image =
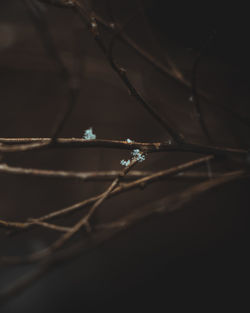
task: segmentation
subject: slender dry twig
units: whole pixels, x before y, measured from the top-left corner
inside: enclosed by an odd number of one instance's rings
[[[42,169],[28,168],[24,168],[20,167],[10,166],[6,164],[0,164],[0,173],[4,173],[14,175],[36,176],[41,177],[58,178],[73,179],[77,179],[81,180],[85,182],[90,181],[109,181],[114,179],[123,172],[119,171],[106,171],[86,172],[64,171],[46,170]],[[123,179],[130,180],[147,176],[151,175],[154,172],[146,171],[132,171],[126,175]],[[188,176],[192,177],[201,177],[199,173],[192,173],[193,174]]]
[[[10,263],[14,264],[39,262],[39,260],[44,259],[48,257],[58,249],[60,248],[81,229],[82,229],[84,226],[89,233],[91,229],[90,220],[93,215],[97,209],[118,185],[120,181],[138,161],[135,157],[125,168],[120,175],[118,175],[105,192],[100,195],[96,200],[93,205],[85,216],[81,219],[72,227],[67,230],[59,226],[45,223],[38,219],[34,220],[34,224],[40,224],[40,226],[44,226],[48,228],[65,232],[61,237],[52,243],[49,247],[39,251],[31,254],[24,257],[3,257],[2,260],[5,263]]]
[[[137,53],[138,55],[142,57],[154,67],[154,68],[165,76],[169,77],[173,79],[180,84],[183,85],[188,88],[191,88],[191,83],[187,80],[184,77],[181,73],[179,69],[176,71],[166,66],[157,59],[151,54],[140,46],[130,37],[125,33],[120,33],[119,38],[124,44],[133,49],[133,51]],[[110,22],[104,20],[104,18],[99,15],[95,12],[94,14],[97,21],[104,27],[111,32],[114,32],[114,30],[121,29],[122,27],[119,22],[115,21]],[[207,97],[210,97],[203,91],[202,90],[202,94]],[[170,63],[173,63],[173,61],[169,59]]]
[[[48,248],[50,249],[46,249],[48,252],[49,255],[57,249],[63,246],[66,241],[68,240],[75,234],[84,226],[89,233],[91,230],[90,220],[93,215],[97,209],[105,200],[117,186],[119,183],[122,177],[126,175],[131,168],[138,162],[135,158],[123,171],[120,175],[119,174],[103,194],[100,195],[99,199],[96,200],[93,205],[85,216],[81,219],[67,232],[63,235]],[[35,262],[37,259],[35,256],[38,254],[29,255],[31,256],[26,259],[33,261],[35,258]],[[44,255],[44,253],[41,254]]]
[[[69,248],[59,252],[59,253],[52,255],[38,266],[35,271],[29,272],[11,285],[0,292],[0,304],[5,303],[13,297],[21,293],[51,271],[56,265],[57,269],[61,265],[72,260],[76,257],[91,250],[125,230],[137,223],[141,222],[150,216],[155,215],[170,213],[180,209],[188,202],[195,198],[197,196],[211,189],[223,184],[246,177],[249,177],[250,174],[243,171],[235,171],[224,175],[215,179],[209,180],[186,189],[182,192],[160,200],[145,207],[136,210],[130,214],[115,221],[110,223],[96,225],[96,229],[100,231],[91,234],[92,238],[91,241],[78,242]]]
[[[125,86],[128,88],[130,95],[134,97],[150,114],[170,135],[177,143],[182,143],[184,139],[183,135],[176,131],[170,124],[157,109],[144,99],[144,98],[133,85],[128,77],[125,69],[119,65],[109,52],[106,46],[99,33],[97,21],[95,18],[95,16],[87,12],[83,6],[77,1],[74,1],[75,5],[74,8],[76,12],[80,17],[83,22],[89,29],[93,37],[97,44],[100,49],[106,57],[110,64],[112,69],[115,71]]]
[[[156,108],[146,101],[142,95],[138,92],[129,78],[124,68],[119,65],[113,55],[113,48],[118,38],[150,62],[155,68],[169,75],[188,88],[193,88],[193,97],[197,100],[195,104],[198,112],[200,113],[199,96],[202,92],[198,90],[196,84],[198,63],[201,56],[198,55],[193,68],[193,80],[192,84],[185,79],[182,73],[169,57],[168,66],[162,65],[133,41],[124,31],[128,23],[122,24],[116,21],[112,13],[110,15],[112,23],[107,23],[86,7],[76,0],[40,0],[38,1],[62,7],[71,8],[76,12],[87,27],[112,68],[117,74],[130,93],[170,135],[174,139],[174,143],[169,142],[133,142],[113,140],[88,140],[77,138],[57,138],[69,117],[77,100],[78,86],[74,86],[72,76],[68,68],[63,63],[57,50],[44,16],[33,0],[23,0],[33,23],[48,54],[55,62],[60,70],[61,75],[68,87],[69,97],[66,110],[60,112],[59,120],[55,123],[52,138],[0,138],[0,152],[10,153],[44,149],[95,148],[123,149],[127,150],[140,149],[141,153],[168,152],[175,151],[196,153],[206,155],[194,160],[157,172],[141,171],[129,171],[139,161],[135,159],[122,171],[89,172],[59,171],[17,167],[4,164],[0,164],[0,173],[16,175],[22,175],[76,179],[87,181],[113,180],[105,191],[92,197],[59,210],[53,209],[47,214],[37,218],[28,218],[24,222],[0,220],[0,227],[16,233],[37,227],[61,233],[59,237],[46,248],[37,252],[25,256],[7,257],[0,258],[0,265],[7,265],[33,263],[39,263],[34,271],[28,273],[6,289],[0,292],[0,304],[10,299],[24,290],[54,268],[95,247],[111,238],[116,234],[149,217],[178,210],[198,195],[215,187],[234,180],[250,176],[246,166],[248,151],[244,149],[211,146],[187,141],[179,131],[169,123]],[[175,194],[171,194],[143,208],[137,208],[131,213],[111,222],[93,224],[92,218],[103,202],[112,197],[137,188],[143,188],[148,185],[167,178],[176,179],[180,181],[184,178],[206,179],[206,181],[188,188]],[[212,173],[210,163],[216,156],[223,156],[222,160],[238,161],[239,170],[226,173]],[[51,223],[52,219],[64,217],[88,206],[91,207],[83,211],[83,215],[71,228]],[[105,41],[99,30],[101,24],[111,31],[112,37],[109,47]],[[81,240],[66,245],[70,239],[84,228],[88,232],[87,236],[81,236]],[[190,169],[203,163],[207,164],[207,172],[189,172]],[[203,118],[200,114],[201,125]]]
[[[144,177],[129,183],[123,183],[108,194],[108,198],[131,190],[137,188],[146,187],[147,185],[165,178],[171,176],[181,173],[189,169],[199,165],[209,160],[213,160],[214,156],[210,155],[182,164],[176,166],[165,170],[154,173],[152,175]],[[68,215],[89,205],[97,201],[102,198],[103,194],[98,195],[74,204],[65,208],[52,212],[41,217],[34,219],[38,222],[42,222]],[[15,222],[1,221],[0,226],[7,228],[21,229],[27,229],[33,226],[31,222],[17,223]]]
[[[24,229],[28,227],[28,223],[19,222],[7,221],[1,219],[0,222],[0,227],[8,228],[13,229]]]
[[[173,79],[182,86],[186,87],[188,90],[192,90],[192,83],[182,76],[177,73],[181,71],[179,69],[177,72],[173,71],[169,68],[163,64],[147,51],[140,46],[130,37],[127,34],[123,33],[118,37],[121,41],[135,51],[138,55],[142,57],[154,67],[158,71],[164,75]],[[220,108],[220,109],[229,114],[235,119],[247,126],[250,127],[250,120],[248,117],[240,115],[239,113],[233,110],[224,104],[211,99],[211,95],[204,91],[197,88],[197,95],[205,102],[210,105],[213,105]],[[103,26],[108,30],[113,33],[114,29],[122,27],[118,23],[115,28],[114,25],[115,24],[105,21],[102,17],[95,13],[96,20]]]
[[[39,221],[35,219],[27,219],[29,220],[31,225],[34,226],[36,225],[39,226],[53,230],[61,232],[67,232],[71,230],[71,228],[69,227],[61,226],[49,223]]]
[[[12,166],[5,164],[0,164],[0,173],[15,175],[33,176],[40,177],[58,178],[71,179],[76,179],[81,180],[85,182],[92,181],[90,182],[97,181],[109,181],[114,179],[123,172],[119,171],[114,171],[116,170],[108,171],[84,172],[47,170],[34,168],[25,168]],[[188,173],[180,173],[177,175],[170,178],[175,179],[182,178],[191,179],[196,179],[207,178],[207,172],[190,172]],[[151,171],[130,171],[122,180],[131,180],[140,178],[151,175],[155,172]],[[223,173],[213,173],[213,176],[221,176]]]
[[[43,149],[51,145],[51,139],[48,138],[48,140],[41,142],[39,140],[33,141],[33,142],[34,143],[21,144],[10,146],[5,145],[1,144],[0,147],[0,152],[19,152],[17,151],[23,152],[33,150],[38,150]]]
[[[212,146],[200,144],[192,143],[184,143],[180,145],[167,142],[144,143],[140,142],[136,142],[128,143],[127,141],[109,140],[98,139],[98,140],[86,140],[79,138],[58,138],[56,143],[54,143],[52,147],[50,144],[52,138],[0,138],[0,143],[3,143],[5,145],[0,145],[0,152],[10,152],[27,151],[29,150],[47,148],[45,149],[66,148],[89,148],[96,147],[100,148],[123,149],[131,150],[137,148],[147,153],[157,152],[185,151],[204,154],[208,154],[212,153],[216,155],[236,155],[241,156],[245,158],[247,154],[247,150],[234,148],[216,146]]]
[[[69,228],[67,227],[57,225],[40,221],[36,219],[29,218],[27,221],[28,222],[16,222],[10,221],[0,220],[0,227],[1,227],[9,229],[14,229],[19,230],[26,229],[30,227],[39,226],[53,230],[61,232],[69,231]]]
[[[219,177],[212,179],[206,180],[206,181],[187,188],[183,191],[169,196],[157,201],[154,205],[150,204],[145,208],[136,210],[130,214],[115,221],[110,223],[102,224],[96,226],[97,229],[120,228],[126,228],[130,226],[137,221],[139,221],[149,216],[149,215],[158,214],[169,213],[177,210],[183,206],[186,203],[192,200],[196,196],[211,189],[228,182],[236,180],[242,178],[250,176],[250,171],[240,170],[227,173]]]

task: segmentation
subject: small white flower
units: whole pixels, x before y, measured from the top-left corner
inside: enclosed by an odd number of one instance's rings
[[[134,149],[131,153],[133,157],[133,159],[138,161],[139,162],[143,162],[145,159],[145,155],[138,149]],[[121,159],[120,164],[124,166],[128,166],[131,162],[131,160],[122,160]],[[126,141],[131,144],[132,143],[134,142],[130,139],[128,137]]]
[[[126,160],[121,160],[120,164],[126,167],[130,164],[131,161],[130,160],[124,161]]]
[[[93,132],[93,130],[91,126],[89,129],[85,130],[84,134],[83,139],[88,140],[95,140],[96,138],[96,136]]]
[[[138,149],[134,149],[131,153],[138,162],[142,162],[145,161],[145,155],[143,155],[143,153]]]

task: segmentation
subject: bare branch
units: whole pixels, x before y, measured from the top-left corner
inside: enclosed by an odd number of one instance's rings
[[[114,179],[123,172],[119,171],[108,171],[86,172],[62,171],[47,170],[30,168],[15,167],[4,164],[0,164],[0,173],[3,173],[15,175],[37,176],[40,177],[58,178],[73,179],[78,179],[84,181],[109,181]],[[144,171],[132,171],[122,179],[129,180],[144,177],[152,174],[154,172]],[[195,172],[192,176],[196,177]]]
[[[42,221],[38,219],[34,220],[32,218],[31,223],[33,220],[35,225],[40,223],[40,225],[50,228],[54,230],[64,231],[65,233],[55,241],[47,248],[31,254],[24,257],[3,257],[2,260],[5,263],[17,264],[24,263],[32,263],[48,257],[58,249],[60,248],[71,238],[85,226],[86,229],[89,233],[91,229],[90,220],[93,215],[99,206],[103,203],[105,199],[109,197],[112,191],[116,188],[120,181],[138,161],[135,157],[131,162],[122,172],[120,175],[118,175],[105,192],[98,197],[86,215],[75,224],[72,228],[66,229],[59,226],[41,222]]]
[[[3,143],[5,145],[0,145],[0,152],[11,152],[26,151],[30,150],[46,148],[46,149],[53,148],[92,148],[92,147],[130,150],[138,148],[146,153],[159,152],[184,151],[192,152],[196,153],[207,154],[212,153],[216,155],[236,155],[241,156],[245,158],[247,154],[247,150],[225,147],[204,145],[200,144],[192,143],[174,144],[167,142],[144,143],[140,142],[136,142],[128,143],[127,141],[109,140],[100,139],[96,140],[87,140],[79,138],[58,138],[56,143],[51,146],[51,138],[0,138],[0,143]]]
[[[192,91],[192,82],[188,81],[186,78],[181,75],[179,75],[180,71],[174,71],[169,68],[163,64],[147,51],[140,46],[131,38],[127,34],[123,33],[118,37],[121,41],[135,51],[138,55],[142,57],[154,67],[154,68],[165,76],[170,77],[181,85]],[[233,110],[226,105],[215,100],[216,99],[211,99],[211,95],[203,90],[197,89],[197,94],[201,99],[207,103],[219,108],[225,112],[229,114],[235,119],[247,126],[250,127],[250,119],[246,117],[241,115],[237,112]],[[108,30],[111,32],[114,32],[114,28],[113,23],[110,23],[104,20],[102,17],[95,13],[95,17],[98,22]],[[115,25],[118,29],[122,27],[119,23]]]
[[[49,139],[47,140],[42,142],[38,141],[33,143],[26,144],[22,144],[10,146],[6,146],[2,144],[0,144],[0,152],[18,152],[16,151],[23,152],[33,150],[37,150],[42,149],[49,146],[51,143],[51,139]]]
[[[129,183],[123,183],[113,190],[107,195],[108,198],[112,197],[136,188],[141,188],[141,187],[145,188],[147,185],[165,178],[171,176],[181,173],[193,167],[200,165],[208,160],[212,160],[214,157],[210,155],[180,165],[161,171],[152,174],[152,175],[144,177]],[[98,195],[74,204],[65,208],[50,213],[39,218],[35,218],[36,222],[42,222],[46,221],[67,215],[72,213],[94,203],[103,197],[103,193]],[[10,222],[2,221],[1,226],[9,228],[18,228],[15,222]],[[20,229],[27,229],[33,226],[29,221],[25,223],[21,223]]]
[[[99,34],[97,21],[93,15],[88,15],[86,18],[86,11],[82,5],[75,0],[75,6],[74,8],[76,12],[80,17],[84,24],[88,26],[89,29],[92,34],[95,41],[100,49],[106,57],[110,64],[112,68],[117,74],[123,83],[128,89],[130,94],[148,111],[151,115],[170,135],[177,143],[181,143],[184,141],[184,137],[172,127],[169,123],[158,110],[145,100],[143,96],[139,93],[132,83],[128,77],[125,69],[119,65],[109,52],[104,42]]]
[[[61,232],[66,232],[70,231],[70,228],[69,227],[61,226],[49,223],[39,221],[35,219],[29,219],[30,223],[30,225],[34,226],[35,225],[39,226],[53,230]]]
[[[100,231],[96,233],[92,233],[91,245],[89,241],[79,242],[69,248],[62,251],[57,254],[52,255],[47,259],[41,263],[39,267],[34,271],[28,273],[4,290],[0,291],[0,305],[8,301],[13,297],[21,293],[36,282],[42,277],[49,272],[56,266],[57,267],[67,261],[68,262],[75,259],[78,256],[91,250],[92,250],[104,242],[111,239],[118,233],[127,229],[137,223],[142,221],[150,216],[169,213],[180,209],[188,202],[193,200],[197,196],[211,189],[223,184],[246,177],[250,177],[250,174],[243,171],[235,171],[224,175],[215,179],[210,180],[186,189],[185,191],[158,201],[145,207],[138,209],[132,213],[111,223],[101,224],[97,225],[96,229]]]
[[[35,270],[28,272],[21,278],[0,291],[0,305],[21,293],[53,269],[98,246],[121,232],[150,217],[171,213],[182,208],[196,197],[211,189],[236,180],[250,177],[249,164],[249,149],[209,145],[184,139],[177,126],[182,120],[175,116],[177,125],[174,125],[136,89],[127,72],[117,61],[114,48],[119,39],[122,43],[131,48],[159,71],[174,79],[193,93],[193,102],[197,111],[203,133],[210,139],[201,110],[200,100],[210,102],[210,96],[197,88],[197,71],[202,52],[208,43],[203,46],[194,61],[191,82],[187,81],[182,72],[167,54],[165,65],[145,50],[126,33],[126,29],[131,20],[141,12],[153,41],[153,45],[157,46],[154,34],[148,23],[142,2],[137,0],[139,9],[132,9],[127,22],[117,21],[108,0],[105,0],[110,22],[106,21],[92,10],[92,0],[22,0],[31,21],[47,54],[57,67],[67,93],[65,107],[60,110],[50,138],[0,138],[0,153],[10,160],[0,163],[0,171],[1,179],[9,178],[9,175],[21,175],[36,178],[77,179],[79,183],[90,181],[102,182],[110,181],[108,188],[104,187],[100,193],[98,185],[93,197],[87,195],[85,199],[68,206],[62,205],[61,209],[53,207],[44,212],[50,212],[37,218],[37,212],[21,221],[0,219],[0,227],[7,235],[16,235],[38,228],[42,233],[57,232],[55,240],[44,249],[26,255],[0,256],[0,266],[10,266],[30,263]],[[81,138],[57,138],[67,122],[77,102],[79,89],[79,81],[71,68],[64,64],[43,10],[43,6],[37,2],[72,10],[73,17],[79,17],[112,69],[132,96],[172,138],[167,140],[151,142],[138,142],[130,140],[107,140],[85,135]],[[61,154],[72,149],[76,151],[88,148],[119,149],[129,151],[134,155],[128,161],[122,160],[121,164],[127,166],[122,170],[94,171],[89,172],[45,169],[9,165],[11,157],[7,154],[37,150]],[[172,193],[168,192],[165,197],[140,208],[135,208],[129,212],[123,210],[123,216],[116,219],[108,217],[108,222],[93,218],[101,206],[106,200],[132,190],[143,189],[149,185],[167,179],[174,182],[180,191]],[[179,152],[173,155],[175,166],[165,165],[162,171],[144,171],[132,170],[136,163],[145,160],[145,154]],[[214,104],[230,114],[235,114],[226,104]],[[237,119],[244,123],[249,119],[236,114]],[[195,156],[196,159],[183,163],[185,159]],[[77,219],[69,225],[71,219],[67,220],[70,215]],[[18,155],[14,155],[14,160],[19,160]],[[192,168],[203,166],[196,171]],[[103,168],[105,164],[100,164],[99,169]],[[64,218],[59,226],[60,218]],[[74,213],[81,213],[80,217]],[[105,27],[108,33],[103,32]],[[107,38],[111,38],[109,43]],[[60,14],[61,10],[56,11]]]
[[[97,181],[109,181],[114,179],[123,172],[119,171],[114,171],[116,170],[108,171],[86,172],[62,171],[49,170],[30,168],[26,168],[10,166],[6,164],[0,164],[0,173],[15,175],[35,176],[40,177],[58,178],[69,179],[77,179],[81,180],[85,182],[92,181],[90,182]],[[196,179],[207,178],[207,172],[190,172],[188,173],[178,173],[182,175],[173,176],[172,179],[184,179],[182,178],[191,179]],[[122,180],[131,180],[140,178],[151,175],[155,172],[149,171],[130,171]],[[221,176],[223,173],[213,173],[213,176]]]

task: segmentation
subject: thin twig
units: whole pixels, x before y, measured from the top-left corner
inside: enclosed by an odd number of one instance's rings
[[[60,248],[71,238],[85,226],[86,229],[89,233],[91,229],[90,220],[93,215],[97,209],[105,200],[105,199],[109,197],[112,191],[116,188],[120,181],[138,161],[134,158],[129,165],[124,169],[120,175],[118,175],[105,192],[100,195],[95,201],[93,205],[85,216],[81,219],[71,228],[67,230],[59,226],[41,222],[41,219],[34,219],[36,220],[31,219],[31,224],[33,220],[35,225],[38,224],[50,228],[54,230],[64,231],[65,233],[50,245],[49,247],[34,253],[28,255],[24,257],[3,257],[1,258],[4,263],[14,264],[39,262],[39,260],[44,259],[48,257],[53,253]]]
[[[0,147],[0,152],[22,152],[34,150],[38,150],[46,148],[50,146],[51,144],[51,139],[47,138],[48,139],[42,142],[41,142],[38,140],[32,141],[28,141],[31,143],[23,144],[19,144],[10,146],[1,144]]]
[[[110,64],[112,68],[117,74],[125,86],[128,88],[129,92],[150,114],[170,135],[177,143],[183,143],[184,139],[183,135],[176,131],[170,124],[157,109],[144,99],[144,98],[137,90],[132,83],[128,77],[125,69],[119,65],[109,52],[106,46],[99,33],[97,21],[93,15],[86,16],[86,11],[82,5],[75,0],[75,6],[74,8],[76,12],[80,17],[84,24],[87,25],[97,44],[100,49],[106,57]]]
[[[191,88],[191,83],[184,78],[180,71],[181,70],[175,71],[174,72],[172,67],[172,69],[166,66],[158,60],[152,55],[147,51],[140,46],[130,37],[125,33],[121,33],[119,37],[119,38],[124,44],[133,49],[133,51],[137,53],[138,55],[142,57],[148,62],[157,70],[165,76],[169,77],[175,80],[175,81],[188,88]],[[95,14],[96,20],[103,26],[108,30],[112,32],[117,29],[120,29],[122,26],[116,20],[116,23],[110,23],[104,20],[101,16],[96,13]],[[204,92],[201,93],[205,95],[203,96],[210,97]]]
[[[30,223],[31,226],[36,225],[53,230],[61,232],[66,232],[70,231],[71,228],[69,227],[62,226],[49,223],[38,221],[40,220],[33,219],[29,219]]]
[[[41,177],[57,178],[74,179],[78,179],[86,182],[89,181],[109,181],[114,179],[123,172],[119,171],[105,171],[87,172],[65,171],[46,170],[42,169],[28,168],[24,168],[20,167],[10,166],[6,164],[0,164],[0,173],[4,173],[14,175],[36,176]],[[147,176],[152,174],[154,172],[146,171],[132,171],[122,179],[130,180]],[[196,177],[195,173],[190,177]]]
[[[28,150],[47,148],[45,149],[68,148],[103,148],[120,149],[131,150],[137,148],[148,153],[157,152],[185,151],[204,154],[208,154],[212,153],[216,155],[236,155],[241,156],[245,158],[247,154],[247,150],[226,147],[214,146],[192,143],[184,143],[180,145],[167,142],[156,142],[150,143],[146,142],[136,142],[128,143],[127,141],[111,140],[98,139],[96,140],[87,140],[79,138],[58,138],[56,143],[52,146],[50,144],[52,138],[0,138],[0,143],[4,143],[0,147],[0,151],[7,152],[29,151]]]
[[[81,180],[85,182],[92,181],[90,182],[97,181],[109,181],[114,179],[123,172],[114,170],[108,171],[84,172],[69,171],[53,170],[48,170],[33,168],[25,168],[12,166],[5,164],[0,164],[0,173],[3,173],[13,175],[19,175],[41,177],[55,178],[72,179],[77,179]],[[182,175],[177,175],[170,178],[174,179],[180,178],[193,179],[199,179],[208,177],[206,172],[190,172],[188,173],[182,173]],[[151,171],[130,171],[122,180],[131,180],[140,178],[151,175],[155,172]],[[213,176],[221,176],[223,173],[213,173]]]
[[[135,52],[141,56],[152,65],[160,72],[165,75],[172,78],[183,86],[189,89],[192,89],[192,83],[185,78],[181,75],[178,75],[179,71],[175,72],[165,66],[155,58],[151,54],[141,47],[132,39],[123,32],[119,37],[123,42],[135,51]],[[208,103],[216,106],[231,115],[231,116],[247,126],[250,127],[250,119],[244,116],[242,116],[237,112],[233,110],[225,105],[211,100],[211,96],[206,92],[197,89],[198,96]],[[117,28],[119,29],[121,26],[116,21],[116,24],[107,22],[102,17],[97,14],[92,12],[92,16],[94,16],[95,20],[103,26],[108,30],[112,32]],[[62,2],[62,6],[69,7],[75,7],[76,3],[79,7],[81,5],[75,0],[68,0],[68,5],[66,0],[39,0],[39,1],[60,6],[60,1]],[[89,12],[85,11],[82,5],[81,7],[84,12],[85,17],[89,22]],[[52,2],[58,2],[58,5]]]
[[[192,90],[192,83],[182,76],[177,73],[181,71],[175,72],[160,62],[152,55],[147,51],[140,46],[130,37],[127,34],[123,33],[118,37],[123,43],[129,47],[140,56],[144,58],[148,62],[158,71],[164,75],[173,79],[181,85],[188,89],[188,90]],[[225,112],[231,115],[235,119],[247,126],[250,127],[250,120],[248,117],[242,116],[237,112],[233,110],[224,104],[215,101],[215,99],[211,100],[211,96],[206,92],[202,90],[197,90],[197,94],[201,99],[207,103],[218,107]],[[102,17],[95,13],[96,20],[103,26],[108,30],[113,33],[115,29],[113,23],[110,23],[104,20]],[[121,27],[117,22],[115,26],[119,29]]]
[[[95,14],[76,0],[38,0],[40,1],[62,7],[71,7],[79,14],[83,22],[87,25],[97,44],[109,62],[112,68],[118,75],[131,94],[163,127],[174,139],[174,143],[164,142],[148,143],[132,142],[112,140],[87,140],[75,138],[57,138],[70,115],[77,100],[78,90],[72,84],[70,73],[63,63],[51,37],[48,26],[39,8],[34,11],[30,1],[23,0],[27,6],[34,25],[38,31],[44,46],[48,53],[60,68],[65,81],[69,86],[69,97],[65,112],[61,111],[59,120],[54,129],[52,138],[0,138],[0,152],[19,152],[37,149],[78,148],[86,148],[90,147],[131,150],[137,148],[144,153],[182,151],[187,151],[206,155],[204,157],[157,172],[140,172],[136,171],[128,173],[137,162],[136,158],[122,171],[94,172],[85,173],[81,172],[44,170],[9,166],[5,164],[0,164],[0,173],[19,175],[26,175],[63,178],[77,178],[83,180],[113,180],[109,187],[102,193],[62,209],[50,213],[35,219],[29,218],[24,222],[19,222],[0,220],[0,227],[17,232],[38,227],[64,233],[47,248],[23,257],[4,257],[0,258],[1,265],[6,265],[38,262],[38,267],[33,271],[28,273],[4,290],[0,291],[0,305],[20,293],[54,268],[91,249],[106,241],[123,230],[154,215],[172,212],[179,209],[198,195],[217,186],[240,178],[249,177],[250,173],[245,167],[248,150],[197,144],[186,141],[176,128],[171,126],[158,110],[145,100],[143,96],[137,91],[127,75],[126,71],[116,61],[113,56],[113,50],[114,44],[119,37],[129,46],[134,47],[136,51],[149,60],[147,53],[133,42],[124,32],[125,25],[121,26],[113,20],[116,24],[108,23],[107,27],[111,30],[113,35],[110,45],[107,49],[105,42],[100,35],[99,28],[99,21]],[[102,203],[107,199],[124,192],[137,188],[143,188],[152,183],[169,177],[173,178],[191,177],[193,173],[194,178],[205,178],[206,181],[169,196],[150,204],[145,207],[133,210],[131,213],[111,222],[105,223],[92,224],[92,218]],[[211,173],[210,161],[216,156],[224,156],[240,161],[244,169],[220,175]],[[83,211],[84,216],[71,227],[53,224],[47,221],[73,213],[90,205],[89,211]],[[169,62],[170,69],[166,69],[175,79],[184,85],[191,87],[190,83],[186,81],[181,72]],[[82,236],[80,240],[68,246],[64,245],[84,227],[89,232],[88,236]],[[194,172],[182,173],[205,162],[208,167],[208,174]],[[194,66],[193,83],[193,90],[194,96],[199,94],[196,83],[197,62]],[[128,175],[127,179],[140,178],[130,182],[121,182]],[[196,104],[199,110],[199,101]]]
[[[182,164],[176,166],[165,170],[154,173],[152,175],[144,177],[129,183],[122,183],[116,188],[108,194],[108,198],[112,197],[131,190],[137,188],[145,188],[147,185],[165,178],[171,176],[184,172],[209,160],[213,160],[214,156],[210,155]],[[42,222],[46,221],[71,214],[99,200],[104,195],[102,193],[98,195],[76,203],[72,205],[62,209],[57,210],[45,215],[35,219],[38,222]],[[20,224],[20,230],[27,229],[33,226],[30,222],[19,223],[3,221],[0,224],[0,226],[7,228],[11,228],[18,229],[18,225]]]
[[[0,305],[10,300],[15,296],[25,291],[28,287],[32,285],[51,271],[56,267],[57,268],[66,262],[72,261],[77,257],[92,250],[121,232],[127,229],[137,223],[141,222],[150,216],[169,213],[180,209],[188,202],[192,200],[197,196],[211,189],[223,184],[246,177],[249,177],[250,174],[243,171],[237,171],[235,172],[228,173],[220,177],[216,178],[191,187],[182,192],[160,200],[145,207],[137,209],[129,215],[128,215],[110,223],[96,225],[96,229],[100,231],[96,233],[92,233],[91,241],[78,242],[69,248],[61,251],[59,253],[52,255],[47,259],[39,264],[41,265],[34,271],[29,272],[9,286],[0,292]]]

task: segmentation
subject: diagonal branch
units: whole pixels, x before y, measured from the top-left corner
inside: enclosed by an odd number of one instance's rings
[[[182,74],[179,69],[176,71],[168,67],[163,64],[147,51],[140,46],[130,37],[125,33],[121,33],[119,38],[123,43],[129,47],[140,56],[142,57],[150,64],[159,72],[165,76],[171,78],[175,81],[189,90],[192,90],[192,82],[188,81]],[[235,119],[247,126],[250,127],[250,119],[247,117],[241,115],[224,104],[211,99],[211,95],[206,92],[202,90],[197,90],[197,94],[201,99],[207,103],[219,108],[228,114]],[[113,23],[110,23],[104,20],[102,17],[95,13],[96,20],[104,27],[109,31],[113,33],[116,28],[121,28],[121,24],[120,26],[119,23],[116,23],[116,27],[114,27]]]
[[[123,183],[110,192],[107,196],[109,198],[131,190],[137,188],[145,188],[149,184],[177,174],[188,170],[203,163],[213,159],[215,156],[210,155],[185,163],[179,165],[165,170],[154,173],[153,174],[128,183]],[[74,204],[65,208],[52,212],[39,218],[35,218],[36,222],[42,222],[50,220],[71,214],[85,207],[94,203],[103,197],[103,193]],[[7,228],[12,228],[22,230],[28,229],[35,225],[30,222],[19,223],[13,222],[9,222],[1,221],[0,226]]]
[[[128,88],[130,95],[134,97],[151,115],[170,135],[177,143],[182,143],[184,140],[183,136],[174,129],[158,110],[145,100],[143,96],[139,93],[132,83],[128,77],[125,69],[119,65],[109,52],[106,46],[99,33],[97,21],[93,15],[87,15],[86,11],[82,5],[78,1],[74,1],[75,3],[74,9],[81,19],[86,26],[87,26],[91,33],[98,46],[105,56],[109,62],[112,68],[117,74],[125,86]]]
[[[56,254],[52,255],[38,266],[35,270],[28,273],[0,292],[0,305],[10,300],[15,296],[22,293],[28,288],[55,268],[57,268],[65,263],[73,260],[77,257],[92,250],[107,241],[113,238],[114,236],[151,216],[165,214],[181,209],[184,205],[206,191],[216,187],[245,177],[249,177],[250,174],[243,171],[236,171],[224,175],[215,179],[209,180],[191,187],[182,192],[160,200],[145,207],[136,210],[130,214],[111,223],[101,224],[97,225],[95,229],[99,231],[92,234],[91,242],[87,241],[79,242],[67,249],[63,250]]]
[[[49,247],[34,253],[28,255],[24,257],[2,257],[1,259],[3,263],[14,264],[30,263],[37,262],[48,257],[53,253],[60,248],[71,238],[84,227],[89,233],[91,231],[90,220],[93,215],[99,206],[108,198],[112,191],[116,188],[120,181],[138,161],[135,157],[128,166],[124,169],[120,175],[118,175],[105,192],[98,197],[86,215],[76,223],[73,227],[68,229],[55,225],[44,223],[38,219],[34,220],[34,225],[41,225],[54,230],[66,232],[49,246]],[[33,221],[31,218],[31,224],[28,224],[27,227],[31,226]]]

